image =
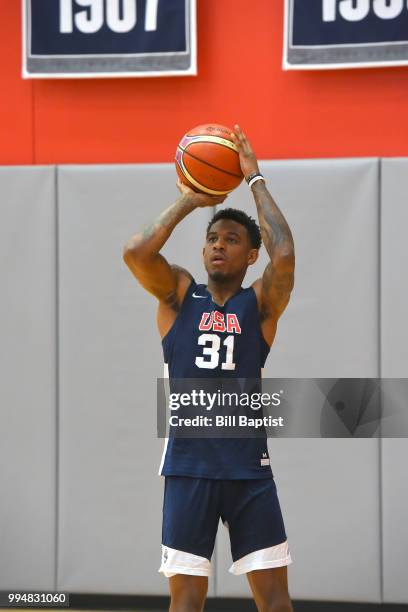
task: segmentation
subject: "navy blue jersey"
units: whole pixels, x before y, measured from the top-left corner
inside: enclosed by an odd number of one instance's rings
[[[222,378],[260,379],[263,367],[270,349],[261,332],[257,300],[253,288],[240,289],[221,306],[215,303],[207,287],[192,280],[179,313],[172,327],[162,341],[164,358],[171,384],[173,379]],[[163,476],[187,476],[217,479],[248,479],[271,478],[266,434],[253,438],[176,438],[171,432],[165,446],[160,472]]]

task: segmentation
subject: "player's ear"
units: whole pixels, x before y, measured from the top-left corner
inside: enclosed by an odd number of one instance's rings
[[[257,249],[252,249],[249,251],[248,258],[248,265],[252,265],[257,261],[259,253],[259,250]]]

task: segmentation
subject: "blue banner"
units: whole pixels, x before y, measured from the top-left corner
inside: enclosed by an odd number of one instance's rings
[[[408,64],[408,1],[401,0],[285,0],[285,41],[284,68],[289,69],[310,68],[335,68],[377,66]]]
[[[25,0],[24,23],[25,56],[24,76],[140,76],[182,74],[196,74],[196,47],[195,0]]]

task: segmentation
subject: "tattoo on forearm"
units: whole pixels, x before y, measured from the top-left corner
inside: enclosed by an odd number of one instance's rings
[[[262,238],[266,249],[271,260],[265,269],[262,279],[263,300],[260,315],[262,321],[272,318],[276,320],[286,307],[294,284],[294,246],[292,234],[287,222],[266,187],[258,182],[253,190],[258,213]]]
[[[154,235],[157,230],[157,224],[153,223],[143,230],[141,234],[143,241],[147,241]]]
[[[261,229],[263,239],[268,252],[275,247],[290,241],[291,236],[290,231],[286,223],[282,223],[282,222],[275,213],[270,210],[264,210],[263,216],[264,216],[265,223]]]
[[[179,201],[175,203],[163,211],[159,216],[157,220],[157,224],[162,227],[168,228],[169,227],[172,229],[187,213],[185,206],[181,206]]]
[[[254,195],[258,211],[261,232],[263,241],[268,254],[272,258],[276,249],[283,248],[289,252],[294,251],[293,238],[290,229],[283,215],[265,186],[254,190]]]
[[[154,241],[152,246],[156,246],[158,251],[169,237],[175,227],[192,209],[187,206],[181,201],[179,200],[162,212],[156,220],[138,234],[133,237],[136,242],[144,244]]]

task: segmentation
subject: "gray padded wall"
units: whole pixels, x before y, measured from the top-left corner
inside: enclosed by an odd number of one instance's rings
[[[51,167],[15,168],[0,168],[1,211],[0,235],[2,291],[0,303],[1,349],[0,420],[0,589],[54,589],[56,496],[55,489],[56,456],[55,441],[55,413],[56,373],[55,350],[56,331],[55,282],[55,169]]]
[[[163,375],[163,361],[159,336],[155,326],[156,300],[143,291],[122,260],[122,248],[131,235],[139,231],[178,197],[173,165],[59,167],[60,320],[60,498],[58,588],[78,592],[159,594],[167,592],[167,581],[157,572],[161,555],[161,520],[163,479],[157,476],[163,444],[156,436],[156,378]],[[209,216],[207,209],[193,213],[175,232],[165,254],[171,262],[186,265],[195,276],[200,269],[200,239]]]
[[[408,378],[408,334],[407,330],[408,292],[406,284],[406,271],[408,267],[408,255],[407,238],[408,216],[407,198],[408,188],[408,159],[384,159],[382,163],[382,212],[381,223],[382,265],[381,269],[382,359],[382,377],[387,378]],[[383,439],[382,444],[382,486],[383,532],[384,586],[384,600],[388,602],[401,603],[408,603],[407,563],[408,559],[408,529],[407,525],[408,509],[407,469],[408,449],[408,439]]]
[[[330,160],[261,162],[271,192],[282,209],[293,231],[297,258],[296,283],[290,303],[279,324],[276,338],[265,368],[264,377],[366,377],[378,375],[379,352],[378,331],[378,215],[379,211],[378,160],[362,159],[358,160]],[[304,599],[380,601],[379,440],[290,439],[269,441],[270,453],[294,563],[288,570],[292,597]],[[226,572],[231,563],[228,537],[224,527],[220,527],[217,552],[217,594],[227,596],[250,594],[245,577],[236,578]],[[230,200],[235,205],[255,215],[255,207],[244,185]],[[264,255],[249,276],[251,281],[261,274],[267,259]]]
[[[122,261],[122,248],[127,239],[177,197],[173,164],[140,166],[66,166],[58,169],[59,247],[59,413],[56,401],[56,257],[54,168],[2,168],[0,172],[2,195],[2,268],[7,283],[1,303],[2,355],[0,467],[0,588],[57,589],[79,592],[166,594],[168,582],[159,574],[162,495],[163,480],[157,475],[164,441],[156,439],[155,378],[162,375],[160,339],[155,329],[155,300],[139,287]],[[265,376],[375,376],[379,374],[378,247],[378,161],[361,159],[262,162],[270,189],[294,229],[297,258],[296,286],[290,305],[281,319]],[[274,440],[270,451],[294,561],[289,573],[292,597],[376,601],[381,600],[380,535],[382,531],[384,601],[408,602],[406,579],[408,498],[405,485],[407,440],[383,440],[381,452],[377,440],[297,440]],[[406,376],[405,316],[408,302],[401,275],[408,263],[405,242],[408,159],[382,162],[382,376]],[[204,279],[201,261],[203,234],[211,209],[196,211],[177,228],[165,252],[170,261],[187,267],[199,281]],[[219,596],[249,594],[245,579],[227,575],[231,557],[225,531],[221,525],[214,558],[216,571],[208,592]],[[245,184],[229,197],[226,203],[256,213]],[[265,255],[248,277],[248,283],[260,274],[266,262]],[[56,460],[56,423],[58,427],[59,456]],[[57,515],[58,519],[57,566],[55,556]],[[58,470],[58,501],[55,489],[56,465]]]

